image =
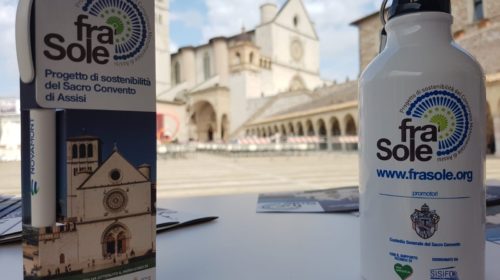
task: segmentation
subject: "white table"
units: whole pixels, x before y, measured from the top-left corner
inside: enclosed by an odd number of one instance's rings
[[[159,234],[157,238],[157,279],[164,280],[321,280],[359,280],[359,218],[349,214],[255,214],[257,195],[241,195],[239,196],[224,196],[159,200],[158,206],[189,212],[203,213],[221,216],[217,221]],[[22,258],[20,244],[0,246],[0,279],[21,279]],[[487,242],[486,251],[487,265],[486,270],[487,280],[500,280],[500,246]]]

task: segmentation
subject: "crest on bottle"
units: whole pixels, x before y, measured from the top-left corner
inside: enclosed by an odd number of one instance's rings
[[[414,229],[418,236],[424,239],[429,239],[434,235],[438,228],[438,224],[440,220],[440,216],[436,213],[435,209],[431,211],[428,205],[424,204],[419,211],[417,208],[414,213],[410,217],[412,224],[412,228]]]

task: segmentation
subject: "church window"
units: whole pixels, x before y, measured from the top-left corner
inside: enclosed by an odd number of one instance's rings
[[[298,27],[299,22],[299,18],[296,14],[296,16],[294,16],[293,21],[294,26],[297,27]]]
[[[105,243],[105,252],[110,255],[115,254],[115,239],[112,233],[110,233],[106,236]]]
[[[204,76],[205,80],[209,79],[211,75],[210,66],[210,57],[207,51],[204,55],[203,62]]]
[[[65,262],[65,255],[64,254],[60,254],[60,264],[64,264]]]
[[[72,147],[72,158],[74,159],[78,158],[78,148],[76,144],[73,144]]]
[[[120,232],[117,238],[117,251],[119,254],[123,254],[126,253],[126,236],[124,232]]]
[[[87,147],[87,155],[89,158],[93,157],[93,146],[92,144],[88,144]]]
[[[120,170],[116,169],[112,169],[114,170],[111,170],[109,174],[110,178],[114,181],[117,181],[121,178],[121,174]]]
[[[86,158],[86,148],[85,144],[80,144],[79,149],[79,157],[82,158]]]
[[[474,21],[476,21],[484,19],[484,13],[483,0],[473,0],[474,10],[474,15],[473,13]]]
[[[238,51],[236,54],[236,62],[237,64],[241,64],[242,60],[241,62],[241,55]]]
[[[180,84],[181,82],[181,71],[179,62],[176,62],[174,66],[174,83],[176,84]]]

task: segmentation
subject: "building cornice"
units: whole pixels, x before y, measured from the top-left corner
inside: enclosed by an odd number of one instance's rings
[[[248,127],[256,126],[260,125],[267,124],[294,119],[308,117],[321,114],[326,113],[333,111],[355,108],[358,106],[358,100],[346,102],[340,104],[336,104],[328,106],[315,109],[292,113],[280,115],[268,118],[255,122],[245,125]]]

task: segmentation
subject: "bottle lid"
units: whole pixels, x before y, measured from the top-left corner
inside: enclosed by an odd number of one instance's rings
[[[451,7],[450,0],[393,0],[393,3],[390,8],[388,12],[388,18],[390,19],[394,17],[402,15],[411,13],[426,12],[442,12],[446,13],[451,14]]]

